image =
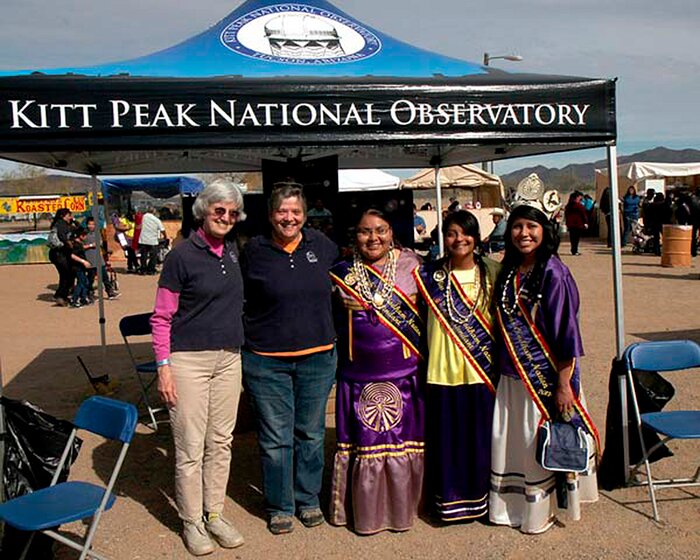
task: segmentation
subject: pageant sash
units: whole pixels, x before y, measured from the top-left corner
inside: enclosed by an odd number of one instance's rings
[[[495,394],[496,375],[492,367],[494,340],[492,333],[492,326],[480,309],[473,309],[476,304],[468,296],[456,278],[441,267],[436,268],[425,265],[414,270],[413,274],[419,290],[444,331],[476,371],[479,376],[491,392]],[[445,289],[447,281],[451,282],[452,299],[456,311],[463,317],[470,315],[470,308],[474,310],[468,321],[462,324],[457,324],[450,320]]]
[[[331,268],[330,272],[331,280],[341,289],[355,300],[365,311],[375,314],[378,320],[401,340],[411,353],[422,359],[423,355],[420,351],[423,332],[423,323],[415,303],[394,284],[387,302],[382,308],[378,310],[364,300],[357,289],[358,276],[353,272],[351,263],[341,262]],[[374,292],[382,291],[387,282],[380,273],[372,266],[363,265],[372,284]]]
[[[508,352],[519,375],[542,416],[542,422],[552,420],[552,413],[555,409],[555,396],[558,380],[558,372],[554,356],[534,321],[534,307],[529,311],[518,297],[517,307],[509,314],[499,305],[497,309],[497,318]],[[599,434],[588,413],[580,401],[580,375],[574,359],[570,381],[575,398],[574,410],[571,421],[574,426],[581,427],[595,438],[598,451],[600,449]],[[520,288],[520,276],[515,274],[515,281],[506,286],[507,301],[515,301]]]

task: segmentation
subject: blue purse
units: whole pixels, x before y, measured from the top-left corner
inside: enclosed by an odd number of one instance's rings
[[[590,452],[588,439],[584,430],[569,423],[546,421],[538,430],[536,457],[538,463],[546,470],[558,472],[570,472],[581,473],[587,470]]]

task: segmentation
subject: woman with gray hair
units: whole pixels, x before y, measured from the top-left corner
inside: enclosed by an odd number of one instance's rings
[[[240,348],[243,343],[243,282],[235,244],[225,239],[236,223],[244,219],[243,198],[239,189],[228,180],[216,180],[209,184],[199,195],[193,206],[196,230],[169,253],[164,263],[157,290],[155,308],[151,321],[153,342],[158,372],[158,390],[169,410],[175,447],[175,484],[178,513],[183,522],[183,539],[188,552],[197,556],[214,552],[214,540],[226,549],[243,545],[243,536],[222,516],[231,459],[231,446],[241,388],[241,363]]]
[[[269,203],[269,219],[272,226],[271,235],[252,238],[244,248],[241,260],[246,291],[245,316],[244,383],[257,414],[263,477],[263,487],[270,533],[277,534],[292,532],[295,512],[305,527],[313,527],[324,523],[318,497],[321,487],[324,458],[325,414],[327,399],[335,378],[336,363],[335,338],[331,310],[331,283],[328,271],[338,254],[337,246],[321,232],[310,228],[302,229],[306,219],[306,204],[301,185],[286,182],[274,188]]]

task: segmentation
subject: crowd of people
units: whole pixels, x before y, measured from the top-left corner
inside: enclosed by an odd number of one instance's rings
[[[152,323],[160,394],[169,407],[175,448],[176,502],[187,550],[195,556],[241,545],[245,539],[223,513],[230,464],[232,436],[241,386],[245,386],[257,419],[267,526],[274,535],[293,532],[295,515],[307,529],[325,522],[319,498],[323,474],[326,401],[335,382],[337,446],[333,462],[329,512],[332,525],[347,525],[360,534],[409,530],[423,505],[437,518],[449,523],[482,518],[529,533],[545,532],[564,510],[576,519],[580,501],[596,500],[595,450],[585,474],[547,472],[535,459],[536,428],[546,419],[562,419],[583,429],[597,451],[597,433],[586,410],[579,362],[583,349],[578,321],[579,298],[575,280],[557,255],[559,240],[549,216],[525,204],[513,209],[503,229],[504,259],[500,264],[483,255],[478,220],[467,210],[452,211],[443,222],[446,256],[427,263],[395,241],[391,219],[377,208],[364,211],[355,225],[353,249],[342,259],[336,244],[318,230],[304,227],[308,214],[302,186],[291,182],[277,185],[269,200],[270,233],[250,239],[241,251],[230,240],[234,226],[244,218],[242,197],[235,184],[219,179],[206,187],[195,203],[196,230],[167,256],[160,277]]]
[[[51,224],[48,242],[49,246],[49,260],[55,266],[59,277],[58,285],[54,295],[56,306],[78,308],[95,303],[95,281],[99,267],[102,277],[102,283],[108,299],[116,299],[120,295],[110,263],[106,241],[97,229],[94,218],[90,217],[86,218],[82,226],[75,222],[72,212],[67,208],[61,208],[56,212]],[[102,252],[101,267],[98,251]]]
[[[622,219],[622,247],[631,243],[634,250],[638,252],[649,252],[661,256],[663,226],[673,224],[691,226],[691,256],[697,256],[698,236],[700,225],[700,189],[690,190],[678,190],[670,189],[665,192],[659,192],[648,188],[643,197],[638,194],[634,186],[630,186],[619,202]],[[610,189],[606,187],[601,196],[600,207],[606,218],[608,229],[607,244],[611,247],[611,233],[610,220],[611,216]]]

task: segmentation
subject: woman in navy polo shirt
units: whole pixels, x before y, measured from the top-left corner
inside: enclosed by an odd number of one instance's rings
[[[182,536],[188,551],[197,556],[214,552],[213,539],[226,549],[243,545],[244,538],[222,515],[230,466],[232,435],[235,425],[241,386],[241,359],[239,350],[243,343],[243,283],[235,245],[224,238],[243,217],[243,196],[234,184],[225,180],[215,180],[200,193],[193,206],[193,214],[200,227],[170,252],[164,264],[157,291],[155,310],[151,320],[154,347],[158,369],[158,389],[169,410],[175,446],[175,483],[177,508],[184,527]]]
[[[325,413],[327,399],[334,380],[336,367],[335,337],[331,309],[331,283],[328,271],[338,254],[337,246],[318,230],[302,228],[306,219],[306,205],[301,186],[295,183],[284,183],[274,188],[269,201],[269,217],[272,227],[271,235],[254,237],[245,247],[241,259],[246,295],[244,324],[246,344],[243,354],[244,382],[258,416],[258,437],[262,461],[263,489],[268,517],[268,528],[274,535],[293,531],[293,516],[296,512],[303,526],[312,527],[325,522],[319,503],[324,457]]]

